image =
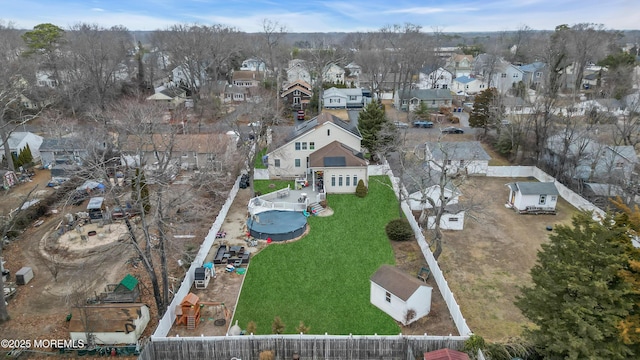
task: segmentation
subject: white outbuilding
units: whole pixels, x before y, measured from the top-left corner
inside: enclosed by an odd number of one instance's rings
[[[509,196],[507,200],[507,205],[519,213],[546,214],[555,214],[556,210],[556,206],[559,194],[558,190],[553,182],[515,182],[507,184],[509,191]]]
[[[427,315],[430,311],[432,288],[428,286],[423,282],[403,272],[394,266],[388,265],[382,265],[370,278],[371,287],[370,296],[371,303],[404,325],[407,325]]]

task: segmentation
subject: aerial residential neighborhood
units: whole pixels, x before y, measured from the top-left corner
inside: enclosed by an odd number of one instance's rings
[[[417,4],[305,4],[308,9],[292,12],[299,4],[213,4],[204,2],[143,4],[145,12],[130,4],[64,4],[67,14],[40,0],[42,18],[7,3],[0,25],[0,173],[3,182],[0,192],[0,358],[89,357],[105,356],[144,359],[355,359],[635,359],[640,357],[640,182],[640,31],[636,29],[637,4],[612,4],[620,13],[615,24],[588,0],[581,11],[551,11],[552,4],[506,4],[488,0],[483,9],[466,0],[456,6],[438,0],[439,8]],[[598,15],[592,24],[583,11]],[[541,16],[523,16],[535,8]]]

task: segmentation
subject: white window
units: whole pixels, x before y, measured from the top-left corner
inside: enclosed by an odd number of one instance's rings
[[[300,97],[293,97],[293,104],[299,104],[300,102]]]
[[[280,159],[274,159],[274,166],[278,168],[280,167]]]
[[[462,167],[464,166],[464,160],[460,160],[459,164],[461,168]]]
[[[343,186],[343,177],[341,174],[338,179],[338,186]]]
[[[299,90],[295,90],[293,93],[294,96],[300,96],[300,92]]]
[[[451,217],[447,220],[450,222],[458,222],[459,220],[459,218],[455,217]]]
[[[539,205],[545,205],[546,201],[546,195],[540,195],[539,200]]]
[[[294,160],[295,164],[295,167],[300,167],[301,165],[300,159],[296,159]]]
[[[309,145],[309,150],[314,150],[315,148],[315,142],[310,142]]]
[[[535,75],[536,78],[540,78],[542,76],[542,72],[536,72]]]
[[[302,150],[307,150],[307,142],[302,142]]]
[[[506,73],[502,73],[501,76],[501,78],[506,78],[507,76],[507,74]]]
[[[386,302],[390,303],[391,301],[391,294],[388,292],[385,293],[385,298]]]
[[[300,142],[296,142],[295,145],[295,150],[300,150],[301,148],[301,144]]]
[[[346,186],[350,186],[350,178],[351,177],[347,176],[345,178],[345,184]]]
[[[332,175],[331,182],[331,186],[334,187],[336,186],[336,179],[335,175]]]

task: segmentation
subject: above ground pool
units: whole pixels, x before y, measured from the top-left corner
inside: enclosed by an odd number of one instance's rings
[[[251,236],[258,239],[266,239],[271,238],[272,241],[283,241],[293,239],[299,237],[305,232],[307,223],[306,218],[302,213],[293,211],[269,210],[254,215],[247,220],[247,225]]]

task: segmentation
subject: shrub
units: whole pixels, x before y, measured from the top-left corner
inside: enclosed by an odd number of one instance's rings
[[[299,325],[296,327],[296,331],[297,333],[301,333],[305,334],[309,332],[310,328],[310,327],[305,325],[303,321],[300,321]]]
[[[275,358],[274,354],[272,350],[264,350],[260,352],[259,356],[259,360],[274,360]]]
[[[366,196],[368,192],[368,188],[364,185],[364,182],[361,178],[358,182],[355,195],[361,198],[367,197]]]
[[[394,219],[387,224],[385,228],[386,233],[389,239],[395,241],[407,241],[412,239],[414,234],[412,229],[408,221],[404,219]]]
[[[281,334],[283,333],[285,329],[285,325],[279,316],[277,316],[274,318],[274,322],[272,324],[272,333],[275,334]]]
[[[327,208],[328,204],[327,200],[325,199],[326,200],[321,200],[319,203],[319,205],[323,207],[323,208]]]
[[[253,321],[249,321],[246,328],[246,333],[251,334],[255,334],[257,331],[257,324]]]

